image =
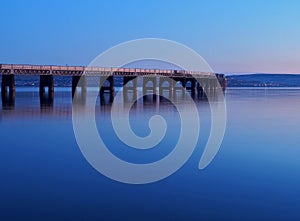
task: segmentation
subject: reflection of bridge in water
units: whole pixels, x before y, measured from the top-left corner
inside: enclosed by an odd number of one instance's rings
[[[95,67],[73,66],[57,66],[35,65],[24,65],[2,64],[0,67],[0,73],[2,77],[1,91],[2,97],[2,106],[12,108],[15,104],[16,91],[15,82],[15,75],[36,75],[40,76],[39,87],[40,106],[53,106],[54,96],[54,76],[72,76],[72,95],[79,99],[84,103],[86,98],[87,86],[88,77],[95,77],[99,78],[100,94],[101,101],[105,102],[103,98],[105,92],[109,92],[109,102],[113,102],[115,89],[115,77],[123,78],[123,85],[124,102],[130,96],[136,96],[138,87],[138,78],[141,77],[141,85],[143,94],[151,93],[156,95],[151,96],[153,101],[167,92],[171,96],[177,96],[178,91],[182,91],[183,96],[185,91],[189,91],[192,97],[198,96],[199,97],[208,93],[212,93],[218,89],[225,89],[226,85],[226,80],[223,74],[208,73],[180,70],[167,70],[151,69],[129,68],[107,68]]]
[[[25,119],[35,119],[38,117],[57,117],[68,118],[72,116],[72,102],[64,103],[60,100],[48,105],[36,102],[32,105],[26,105],[30,102],[33,101],[33,97],[37,98],[36,96],[32,96],[32,92],[16,92],[18,93],[23,93],[22,96],[23,103],[21,105],[11,106],[2,106],[2,111],[0,111],[0,120],[6,120],[18,118]],[[184,104],[186,95],[185,97],[182,92],[178,91],[176,96],[171,94],[172,98],[167,92],[163,97],[156,95],[156,98],[153,98],[153,95],[146,95],[142,98],[134,102],[134,92],[127,92],[127,94],[120,95],[123,97],[122,103],[125,108],[130,108],[132,113],[140,113],[140,111],[145,109],[159,112],[161,111],[171,113],[177,108],[168,100],[178,101]],[[107,93],[102,98],[98,97],[96,104],[95,111],[96,114],[109,114],[106,116],[110,116],[111,111],[113,103],[110,98],[111,94]],[[209,104],[205,95],[200,97],[196,96],[194,100],[197,106],[206,106]],[[24,93],[27,94],[24,98]],[[117,93],[123,93],[122,91]],[[68,98],[72,98],[69,95]],[[123,109],[119,110],[122,111]]]

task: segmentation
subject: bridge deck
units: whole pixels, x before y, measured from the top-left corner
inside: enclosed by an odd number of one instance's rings
[[[166,69],[168,70],[156,69],[152,69],[130,68],[114,68],[100,67],[78,66],[65,66],[43,65],[30,65],[8,64],[0,64],[0,74],[5,75],[13,74],[18,75],[46,75],[69,76],[79,76],[85,74],[91,76],[99,76],[97,75],[106,76],[141,76],[150,75],[157,76],[180,77],[194,77],[209,78],[214,76],[214,73],[203,72],[180,70],[174,70]]]

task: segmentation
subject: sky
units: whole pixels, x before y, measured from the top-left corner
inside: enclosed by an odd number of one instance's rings
[[[19,0],[2,0],[0,18],[0,63],[70,65],[87,65],[98,55],[104,51],[122,42],[140,38],[161,38],[176,41],[191,48],[201,55],[216,72],[275,73],[300,73],[300,0],[295,0],[244,0],[208,0],[182,1],[176,0],[170,1],[154,0],[150,1],[124,0],[115,0],[103,1],[99,0],[73,1],[54,0],[48,1]]]

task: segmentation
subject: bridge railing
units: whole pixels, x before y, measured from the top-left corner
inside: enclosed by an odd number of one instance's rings
[[[47,72],[48,74],[53,71],[57,75],[80,75],[84,73],[94,75],[99,75],[99,74],[107,76],[115,75],[118,76],[142,76],[146,75],[157,76],[182,77],[205,77],[209,78],[215,75],[214,73],[194,71],[179,70],[163,69],[155,69],[133,68],[122,68],[104,67],[68,66],[46,65],[30,65],[8,64],[0,64],[0,70],[5,70],[4,73],[14,73],[15,70],[19,74],[30,74],[30,71],[33,71],[36,75],[36,72],[41,72],[41,74]]]

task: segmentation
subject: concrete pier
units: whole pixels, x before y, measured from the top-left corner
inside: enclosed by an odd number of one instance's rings
[[[179,88],[183,90],[185,90],[186,86],[186,79],[182,77],[173,77],[172,79],[176,82],[174,86],[173,85],[173,90],[177,90]],[[178,87],[177,85],[178,83],[181,84],[181,87]],[[174,82],[173,83],[174,85]]]
[[[53,75],[41,75],[40,78],[40,86],[39,84],[40,90],[40,101],[41,107],[46,106],[53,106],[54,98],[54,84]]]
[[[128,103],[130,100],[136,100],[137,96],[137,90],[138,86],[137,77],[134,77],[127,76],[123,77],[123,99],[125,103]],[[131,99],[130,98],[131,96]]]
[[[86,102],[86,95],[87,91],[86,84],[86,76],[73,76],[72,79],[72,98],[76,100],[77,103],[85,104]]]
[[[174,81],[172,81],[174,80],[168,77],[161,77],[159,81],[159,93],[160,97],[162,95],[164,91],[168,91],[171,94],[173,92],[175,85]]]
[[[105,92],[109,92],[110,94],[114,94],[114,77],[112,76],[101,76],[100,79],[100,94],[103,94]]]
[[[194,96],[196,93],[196,80],[193,78],[187,78],[186,81],[187,85],[186,83],[186,90],[190,91],[192,96]],[[191,84],[188,84],[189,83]]]
[[[124,77],[123,78],[123,91],[128,91],[130,90],[136,92],[138,86],[137,83],[137,78],[135,77],[130,77],[126,76]],[[131,81],[131,87],[129,84]]]
[[[40,90],[43,94],[46,90],[44,89],[48,89],[48,91],[54,91],[54,84],[53,75],[40,75]]]
[[[109,92],[109,101],[112,102],[114,98],[114,76],[100,76],[100,98],[101,102],[104,102],[104,94],[105,92]]]
[[[142,89],[143,91],[143,95],[147,95],[150,91],[150,94],[152,94],[152,99],[155,100],[156,100],[157,96],[156,94],[157,84],[157,78],[154,76],[144,76],[143,79],[143,85]],[[143,97],[146,98],[146,97],[147,96]]]
[[[8,108],[13,108],[15,104],[15,76],[12,74],[8,74],[10,75],[2,75],[1,91],[2,99],[2,103],[3,107]]]
[[[72,95],[74,98],[75,93],[79,93],[83,94],[86,93],[86,76],[73,76],[72,79]]]

